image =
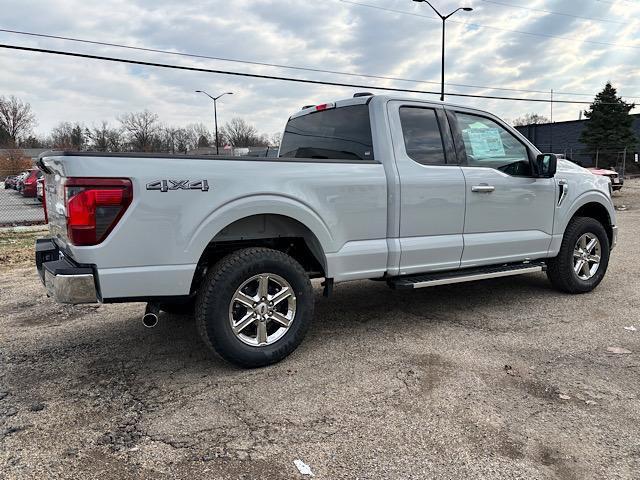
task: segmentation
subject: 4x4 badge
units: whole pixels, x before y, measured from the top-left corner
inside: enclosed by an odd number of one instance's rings
[[[145,188],[148,190],[155,190],[163,192],[166,192],[174,190],[200,190],[204,192],[209,190],[208,180],[193,181],[187,180],[168,180],[159,180],[147,183]]]

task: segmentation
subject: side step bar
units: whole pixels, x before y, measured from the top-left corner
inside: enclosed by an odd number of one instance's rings
[[[545,270],[546,266],[542,263],[521,263],[517,264],[512,264],[496,266],[467,269],[462,270],[410,276],[398,277],[388,280],[389,286],[395,289],[414,289],[442,285],[474,281],[495,278],[539,272]]]

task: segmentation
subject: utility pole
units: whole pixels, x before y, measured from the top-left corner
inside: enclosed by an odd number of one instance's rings
[[[550,128],[550,153],[553,153],[553,89],[551,89],[550,92],[550,123],[551,121]]]
[[[457,12],[461,10],[468,12],[472,11],[474,9],[470,7],[460,7],[456,9],[447,15],[443,15],[427,0],[412,0],[420,3],[427,3],[437,15],[441,18],[442,22],[442,45],[441,68],[441,93],[440,100],[444,102],[445,96],[445,38],[446,20]]]

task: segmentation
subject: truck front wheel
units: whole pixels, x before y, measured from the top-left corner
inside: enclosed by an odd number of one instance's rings
[[[609,239],[603,225],[594,218],[586,217],[575,217],[569,223],[566,229],[558,256],[547,262],[547,276],[556,289],[570,293],[585,293],[594,289],[602,281],[607,269],[610,250]]]
[[[265,366],[280,361],[292,352],[302,341],[311,323],[314,305],[313,292],[308,276],[300,264],[291,257],[279,251],[266,248],[249,248],[234,252],[221,260],[208,272],[198,294],[195,310],[197,326],[201,337],[208,346],[226,360],[242,367],[249,368]]]

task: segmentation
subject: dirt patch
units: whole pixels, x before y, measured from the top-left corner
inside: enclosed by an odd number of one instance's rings
[[[46,236],[46,232],[41,231],[33,232],[25,232],[10,230],[0,231],[0,269],[11,268],[18,266],[25,266],[34,263],[35,249],[34,247],[36,238]]]

